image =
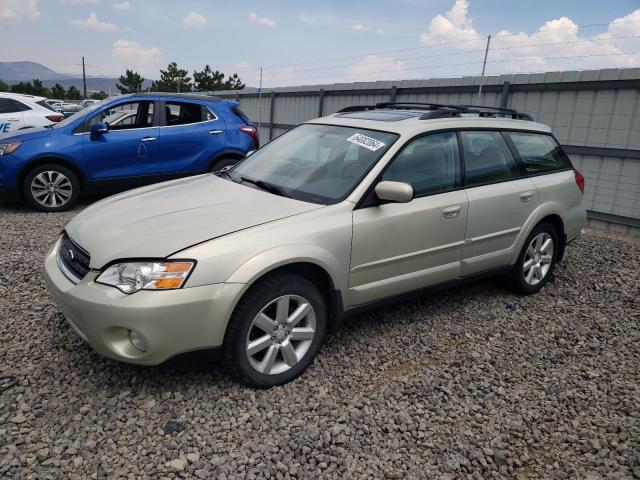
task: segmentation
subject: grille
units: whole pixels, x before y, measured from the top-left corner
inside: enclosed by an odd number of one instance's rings
[[[65,232],[63,234],[58,253],[59,261],[70,274],[74,276],[71,280],[80,281],[89,271],[90,255],[71,240]]]

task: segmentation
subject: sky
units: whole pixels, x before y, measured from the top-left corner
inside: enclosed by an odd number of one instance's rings
[[[353,0],[279,0],[0,0],[0,36],[3,46],[0,61],[35,60],[61,73],[79,74],[81,57],[85,57],[88,74],[96,76],[118,76],[127,68],[135,69],[151,80],[159,77],[159,69],[174,61],[191,72],[207,64],[228,74],[237,72],[248,86],[259,86],[261,66],[263,87],[362,81],[480,75],[488,35],[492,35],[486,69],[491,74],[640,66],[640,0]]]

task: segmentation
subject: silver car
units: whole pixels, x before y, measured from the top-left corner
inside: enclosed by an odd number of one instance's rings
[[[305,123],[272,141],[235,166],[219,172],[149,186],[102,200],[80,213],[67,226],[45,259],[45,274],[49,290],[73,329],[100,354],[125,362],[153,366],[181,353],[202,349],[218,350],[234,378],[253,387],[269,387],[290,381],[311,364],[328,332],[337,328],[345,316],[411,295],[492,275],[507,275],[512,289],[525,295],[539,291],[548,281],[567,244],[577,236],[586,220],[581,200],[585,183],[547,127],[514,110],[425,104],[381,104],[352,108]]]

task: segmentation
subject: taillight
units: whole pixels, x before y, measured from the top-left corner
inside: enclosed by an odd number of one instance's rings
[[[46,118],[52,122],[56,123],[61,121],[65,118],[64,117],[63,115],[47,115]]]
[[[576,169],[574,169],[574,174],[576,183],[582,194],[584,194],[585,184],[585,179],[581,172]]]
[[[256,148],[260,147],[259,146],[259,138],[257,129],[254,127],[249,125],[246,125],[241,127],[240,126],[240,130],[253,138],[255,145]]]

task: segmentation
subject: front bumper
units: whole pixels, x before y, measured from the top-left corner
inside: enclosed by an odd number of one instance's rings
[[[97,272],[90,272],[77,284],[72,283],[60,270],[56,260],[58,241],[45,257],[44,274],[48,290],[75,331],[100,354],[119,361],[143,365],[157,365],[176,355],[196,350],[217,347],[222,344],[228,321],[237,300],[244,289],[244,284],[219,284],[165,291],[141,291],[128,295],[113,287],[94,283]],[[129,338],[130,329],[140,333],[147,343],[147,350],[143,352],[134,347]]]

